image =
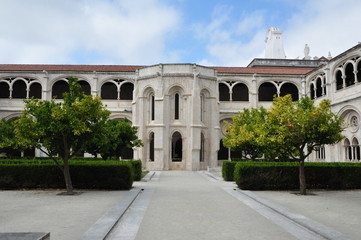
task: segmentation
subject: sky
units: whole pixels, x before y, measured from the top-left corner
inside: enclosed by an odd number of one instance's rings
[[[329,51],[333,57],[358,44],[361,39],[361,0],[355,0],[60,0],[0,0],[0,64],[50,64],[149,65],[164,63],[194,63],[207,66],[247,66],[253,58],[264,58],[266,32],[271,26],[281,29],[286,58],[304,58],[304,47],[307,43],[310,48],[310,56],[315,57],[328,56]]]

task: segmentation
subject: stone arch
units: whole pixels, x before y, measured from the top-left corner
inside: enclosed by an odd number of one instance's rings
[[[0,98],[10,98],[10,86],[9,82],[4,80],[0,80]]]
[[[112,81],[106,81],[108,82],[104,82],[101,87],[101,93],[100,95],[102,99],[112,100],[116,100],[119,99],[118,94],[118,87],[116,83]]]
[[[146,122],[149,122],[155,120],[155,113],[156,109],[155,102],[155,92],[153,88],[149,86],[145,88],[143,92],[144,104],[144,115],[147,120]]]
[[[178,131],[174,131],[171,138],[171,158],[172,162],[181,162],[183,159],[183,143],[182,134]]]
[[[348,160],[352,160],[352,150],[350,142],[348,138],[345,138],[344,143],[345,155],[345,159]]]
[[[360,82],[361,82],[361,57],[359,58],[358,59],[356,63],[356,65],[357,75],[356,73],[357,81]]]
[[[345,79],[345,81],[346,87],[350,86],[354,84],[355,84],[354,66],[353,62],[347,62],[344,67]]]
[[[63,95],[65,92],[69,92],[69,87],[68,83],[66,79],[60,79],[55,82],[54,83],[52,87],[52,98],[59,99],[63,99]]]
[[[184,119],[183,118],[183,100],[184,90],[181,86],[177,85],[172,85],[167,92],[168,92],[169,98],[169,111],[171,114],[171,119],[176,120]]]
[[[228,84],[224,82],[220,82],[218,83],[219,97],[219,101],[230,101],[230,88]]]
[[[315,84],[316,83],[312,82],[310,84],[310,97],[311,99],[315,99],[315,94],[316,96],[315,91]]]
[[[277,86],[272,82],[265,82],[261,84],[258,89],[258,100],[261,101],[273,101],[274,97],[277,96]]]
[[[321,76],[317,77],[315,81],[316,85],[316,97],[321,97],[323,95],[322,91],[323,93],[322,89],[323,85]]]
[[[232,96],[232,101],[249,101],[249,90],[246,84],[237,82],[238,83],[233,84],[231,88]]]
[[[19,117],[23,114],[20,112],[16,113],[13,113],[5,117],[5,120],[15,120],[19,118],[21,118]]]
[[[361,158],[360,157],[360,147],[358,139],[355,136],[352,141],[352,156],[354,160],[358,160],[358,162]]]
[[[337,69],[335,73],[336,85],[336,90],[339,90],[343,88],[344,84],[342,71],[341,69]]]
[[[123,82],[120,86],[120,90],[119,97],[120,100],[133,100],[133,98],[134,84],[130,82],[126,81],[127,82]]]
[[[12,89],[12,98],[21,99],[26,99],[27,97],[27,83],[25,79],[21,78],[17,78],[11,83]]]
[[[292,100],[295,101],[297,101],[299,98],[299,91],[296,85],[292,83],[288,82],[282,82],[280,85],[280,96],[284,96],[288,94],[290,94],[292,96]]]
[[[78,80],[78,84],[81,86],[81,90],[84,94],[89,95],[91,94],[91,87],[89,83],[85,80],[81,79],[83,80]]]
[[[41,83],[36,81],[32,81],[31,83],[30,81],[29,88],[29,98],[33,98],[32,97],[39,99],[42,99],[42,87]]]

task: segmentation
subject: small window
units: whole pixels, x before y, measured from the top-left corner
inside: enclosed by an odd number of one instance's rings
[[[174,103],[175,113],[174,118],[177,120],[179,120],[179,95],[177,92],[174,97]]]

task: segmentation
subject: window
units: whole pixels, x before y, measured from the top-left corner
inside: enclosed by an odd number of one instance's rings
[[[149,138],[149,161],[154,161],[154,134],[155,133],[151,132]]]
[[[236,83],[238,84],[233,85],[232,92],[232,101],[249,101],[249,93],[248,88],[245,84],[241,83]]]
[[[205,153],[205,139],[203,133],[201,133],[201,137],[200,150],[200,162],[203,162],[204,161]]]
[[[152,121],[155,120],[155,98],[153,94],[150,96],[150,105],[151,115],[151,119]]]
[[[117,100],[118,98],[118,94],[117,87],[114,83],[110,82],[107,82],[103,84],[101,88],[101,98],[104,99],[110,99]]]
[[[133,100],[133,95],[134,85],[131,83],[127,82],[123,84],[122,84],[120,88],[120,97],[118,97],[122,100]]]
[[[230,93],[229,88],[226,84],[220,83],[219,84],[219,101],[230,101]]]
[[[59,99],[63,99],[63,95],[65,92],[69,92],[69,87],[68,83],[64,80],[59,80],[53,85],[52,90],[52,98]]]
[[[174,115],[174,119],[179,120],[179,112],[180,108],[179,103],[179,95],[177,92],[174,96],[174,110],[175,108],[174,112],[175,110]]]
[[[277,96],[277,90],[276,86],[272,83],[268,82],[261,84],[258,91],[258,100],[261,101],[273,101],[274,97]]]
[[[180,133],[178,132],[174,132],[172,136],[172,141],[171,148],[172,146],[171,153],[172,161],[175,162],[181,162],[182,160],[182,149],[183,151],[182,144],[182,137]]]

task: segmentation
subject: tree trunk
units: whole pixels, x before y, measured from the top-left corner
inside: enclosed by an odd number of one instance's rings
[[[306,183],[304,167],[304,159],[301,159],[299,162],[299,175],[300,191],[300,195],[306,195]]]
[[[72,195],[74,194],[73,189],[71,178],[70,174],[69,163],[68,159],[64,159],[64,166],[63,171],[66,187],[67,193],[68,195]]]

